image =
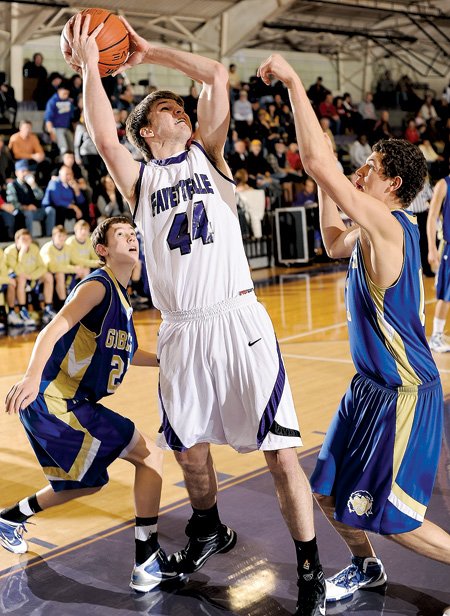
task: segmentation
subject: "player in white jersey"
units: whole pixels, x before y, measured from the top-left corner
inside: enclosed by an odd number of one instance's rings
[[[171,448],[182,468],[193,511],[186,530],[189,540],[186,548],[172,555],[171,561],[180,573],[196,572],[214,553],[230,551],[236,542],[236,532],[221,523],[217,508],[217,484],[209,443],[229,444],[240,452],[262,449],[273,477],[281,509],[295,544],[298,562],[298,616],[317,616],[325,613],[325,588],[314,532],[311,492],[294,447],[301,445],[297,419],[283,363],[270,319],[255,297],[238,222],[234,184],[223,154],[229,123],[228,72],[222,64],[210,59],[174,49],[157,47],[145,41],[123,20],[129,31],[132,54],[121,70],[145,62],[179,70],[203,85],[198,104],[198,141],[191,142],[192,128],[181,98],[172,92],[159,90],[146,97],[130,115],[127,124],[128,136],[143,154],[147,164],[138,164],[119,142],[112,110],[100,80],[95,39],[102,26],[89,35],[89,18],[75,17],[71,55],[65,58],[73,68],[82,70],[84,82],[84,109],[86,125],[118,188],[129,203],[142,236],[153,301],[161,311],[163,320],[158,341],[160,368],[159,403],[162,420],[161,446]]]

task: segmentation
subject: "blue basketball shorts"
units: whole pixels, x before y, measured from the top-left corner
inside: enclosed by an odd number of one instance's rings
[[[381,534],[396,534],[411,531],[422,524],[432,492],[438,466],[443,427],[443,398],[440,380],[417,386],[393,388],[387,388],[357,373],[345,394],[326,434],[311,481],[313,492],[335,498],[335,519],[350,526]]]
[[[77,402],[68,410],[66,401],[39,394],[33,403],[20,412],[20,418],[36,456],[43,469],[45,475],[55,492],[72,489],[103,486],[109,481],[107,467],[116,459],[124,456],[136,446],[139,435],[132,421],[98,403],[86,401]]]

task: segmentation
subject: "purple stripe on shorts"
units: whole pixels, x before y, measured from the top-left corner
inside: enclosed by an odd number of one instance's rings
[[[275,418],[283,392],[286,378],[284,366],[279,346],[277,341],[277,349],[279,360],[279,370],[274,387],[261,419],[257,436],[257,442],[258,448],[260,448],[269,431],[272,424]]]
[[[172,450],[179,451],[185,451],[188,449],[183,444],[175,432],[170,424],[164,405],[162,398],[161,392],[160,383],[158,383],[158,394],[161,405],[163,417],[162,422],[162,426],[165,438],[168,445]]]

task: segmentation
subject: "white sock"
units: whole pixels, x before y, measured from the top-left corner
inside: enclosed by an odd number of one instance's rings
[[[31,508],[28,501],[28,497],[21,500],[18,504],[19,508],[22,514],[28,517],[34,515],[34,513]]]
[[[433,320],[433,335],[439,335],[443,334],[446,321],[445,319],[439,319],[435,317]]]
[[[135,526],[135,539],[142,541],[147,541],[147,540],[151,534],[155,533],[157,530],[157,524],[153,524],[155,525],[143,526]]]

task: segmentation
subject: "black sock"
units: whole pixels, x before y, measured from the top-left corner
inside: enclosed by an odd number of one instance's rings
[[[25,304],[19,304],[19,311],[23,309],[27,310],[27,305]]]
[[[0,512],[0,517],[6,520],[18,523],[24,523],[28,518],[42,510],[38,503],[36,495],[33,495],[24,499],[13,506],[7,508]]]
[[[158,540],[157,526],[158,516],[146,518],[138,517],[135,518],[135,533],[136,565],[139,565],[145,562],[159,547]]]
[[[206,536],[216,531],[221,523],[218,512],[217,503],[215,503],[210,509],[196,509],[192,506],[193,514],[190,520],[189,524],[192,529],[194,536]]]
[[[318,567],[320,563],[316,539],[316,536],[312,540],[305,542],[294,540],[298,565],[298,570],[299,576],[305,579],[304,576],[311,572]]]

